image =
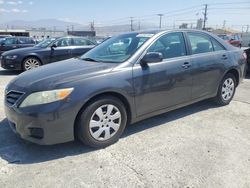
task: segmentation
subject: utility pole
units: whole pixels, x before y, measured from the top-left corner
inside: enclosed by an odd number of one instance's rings
[[[90,29],[91,31],[95,31],[95,25],[94,21],[92,22],[90,22]]]
[[[246,33],[250,32],[249,31],[249,25],[247,25]]]
[[[226,20],[224,20],[223,23],[223,29],[226,29]]]
[[[133,26],[133,21],[134,23],[133,17],[130,17],[130,25],[131,31],[134,31]]]
[[[206,26],[207,16],[208,5],[206,3],[205,5],[205,10],[204,15],[203,26],[203,30],[206,30]]]
[[[158,15],[160,19],[159,27],[161,30],[162,26],[162,20],[163,14],[156,14]]]

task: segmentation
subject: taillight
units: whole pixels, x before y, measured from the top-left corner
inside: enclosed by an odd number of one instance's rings
[[[243,57],[246,61],[247,60],[247,56],[246,52],[243,52]]]

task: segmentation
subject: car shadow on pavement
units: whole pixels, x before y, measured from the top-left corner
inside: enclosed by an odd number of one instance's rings
[[[12,76],[16,75],[20,75],[18,74],[22,73],[22,71],[10,70],[0,70],[0,76],[3,76],[1,75],[6,76],[11,76],[14,75]]]
[[[156,127],[157,126],[162,125],[166,123],[171,122],[196,113],[199,112],[214,108],[218,108],[221,107],[217,105],[209,100],[204,100],[206,101],[199,102],[182,108],[172,111],[156,116],[152,118],[147,119],[132,125],[128,128],[126,129],[123,137],[127,137],[127,136],[135,134],[138,132],[144,131],[144,130]]]
[[[96,151],[96,149],[92,149],[83,145],[78,141],[50,146],[42,146],[30,143],[23,140],[17,137],[12,131],[9,127],[7,119],[0,122],[0,157],[4,160],[9,163],[13,163],[22,165],[27,164],[40,163],[52,160],[59,159],[69,156],[73,156],[87,153]],[[124,139],[129,136],[135,134],[144,130],[153,128],[161,125],[192,114],[209,109],[219,107],[210,102],[205,101],[192,105],[170,112],[140,122],[132,125],[126,128],[125,132],[122,137]]]

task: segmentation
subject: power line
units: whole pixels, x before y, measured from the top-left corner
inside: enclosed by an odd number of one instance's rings
[[[172,17],[179,18],[185,18],[186,15],[190,16],[191,14],[189,13],[195,13],[196,11],[196,16],[198,16],[202,11],[203,13],[203,29],[205,29],[207,24],[208,17],[208,13],[209,11],[213,12],[213,15],[219,13],[215,11],[218,10],[223,10],[227,11],[236,10],[234,11],[241,10],[246,10],[250,9],[250,7],[238,7],[241,5],[250,5],[250,4],[249,0],[245,2],[238,2],[218,3],[211,3],[204,5],[201,4],[199,5],[189,7],[170,11],[161,14],[157,14],[158,15],[160,19],[159,28],[162,28],[162,19],[163,15],[167,17],[171,17],[171,19],[175,19]],[[96,23],[96,25],[105,25],[110,24],[114,25],[115,24],[124,25],[128,24],[129,21],[130,25],[130,30],[133,31],[134,29],[134,24],[135,22],[139,23],[137,28],[141,28],[141,22],[144,21],[151,24],[156,23],[156,14],[149,14],[149,15],[136,16],[130,17],[119,18],[111,20],[107,20],[100,23],[100,22]],[[230,5],[240,5],[237,7],[227,7]],[[246,15],[244,13],[240,12],[236,14]]]
[[[220,3],[211,3],[208,5],[229,5],[238,4],[236,5],[243,4],[250,4],[250,2],[248,1],[244,1],[246,2],[234,2]]]
[[[177,9],[172,11],[169,11],[165,13],[162,13],[162,14],[170,16],[180,14],[180,15],[191,12],[191,11],[195,11],[199,10],[199,11],[202,9],[196,9],[199,7],[201,8],[202,5],[198,5],[194,6],[181,9]],[[132,18],[130,17],[122,17],[124,18],[119,18],[111,20],[107,21],[109,20],[103,21],[99,21],[102,23],[108,23],[106,22],[110,23],[113,22],[124,21]],[[148,14],[150,15],[134,16],[132,17],[134,18],[140,18],[153,17],[156,15],[154,14]]]
[[[242,10],[246,9],[249,10],[250,8],[250,7],[234,7],[232,8],[228,7],[224,7],[222,8],[211,8],[208,10]]]

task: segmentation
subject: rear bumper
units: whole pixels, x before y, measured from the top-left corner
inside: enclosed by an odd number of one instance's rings
[[[5,104],[5,113],[10,125],[11,129],[19,136],[23,139],[41,145],[50,145],[72,141],[74,140],[74,124],[77,113],[75,111],[74,106],[63,105],[59,102],[53,104],[44,106],[36,107],[30,107],[30,109],[23,110],[15,107],[11,107]]]

